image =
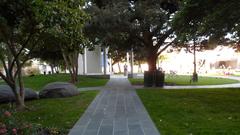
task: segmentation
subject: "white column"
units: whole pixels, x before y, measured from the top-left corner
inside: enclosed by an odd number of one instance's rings
[[[87,50],[88,49],[84,48],[83,59],[83,74],[86,75],[87,73]]]
[[[104,46],[103,51],[103,59],[104,71],[104,75],[106,75],[107,70],[107,66],[106,53],[106,48]]]
[[[133,70],[134,60],[134,56],[133,49],[131,49],[131,64],[130,62],[131,66],[131,77],[133,77],[133,72],[134,68]]]

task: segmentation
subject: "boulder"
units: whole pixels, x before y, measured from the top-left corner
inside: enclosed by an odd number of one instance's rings
[[[58,98],[69,97],[74,96],[79,94],[78,88],[74,85],[70,83],[64,82],[52,82],[54,83],[50,83],[43,87],[43,88],[39,93],[39,97],[42,98]]]
[[[0,85],[0,103],[15,101],[15,97],[14,94],[11,89],[8,85]],[[38,94],[34,91],[32,89],[26,88],[25,89],[25,100],[36,99],[38,98]],[[18,90],[19,92],[19,89]]]

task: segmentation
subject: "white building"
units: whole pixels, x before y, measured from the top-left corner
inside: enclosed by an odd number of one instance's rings
[[[94,50],[89,51],[89,50],[85,48],[84,51],[84,53],[79,55],[78,62],[78,73],[82,75],[96,75],[107,74],[111,74],[111,59],[109,59],[107,55],[107,50],[109,49],[105,49],[98,46],[96,46]]]

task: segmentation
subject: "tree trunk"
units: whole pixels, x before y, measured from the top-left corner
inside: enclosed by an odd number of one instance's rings
[[[76,82],[75,72],[72,63],[73,65],[73,59],[71,55],[72,54],[67,54],[69,55],[65,54],[63,47],[62,49],[61,47],[63,57],[64,59],[64,61],[68,70],[69,70],[71,78],[71,83],[75,84]]]
[[[24,100],[25,99],[21,97],[19,93],[18,92],[16,99],[16,106],[17,110],[21,110],[20,111],[25,109],[26,108]]]
[[[71,83],[76,84],[78,81],[78,52],[76,52],[66,55],[68,54],[65,54],[62,50],[63,57],[66,65],[70,73],[71,79]]]
[[[50,64],[52,74],[54,74],[54,68],[53,64]]]
[[[19,60],[16,60],[17,72],[17,77],[18,81],[19,91],[17,95],[16,103],[18,111],[19,110],[24,110],[26,108],[24,100],[25,100],[25,93],[24,86],[22,78],[22,67]],[[15,87],[16,89],[16,86]]]
[[[196,66],[196,43],[194,38],[193,54],[194,58],[194,60],[193,64],[194,68],[192,79],[193,82],[198,82],[198,75],[196,69],[197,71]]]
[[[157,70],[157,67],[156,67],[158,55],[156,54],[150,54],[147,59],[147,62],[149,67],[149,71],[153,71],[153,72]]]
[[[122,73],[119,61],[118,63],[118,68],[120,73]]]
[[[112,63],[111,70],[112,68],[112,73],[114,73],[114,68],[113,67],[116,63],[111,61]]]
[[[73,55],[68,55],[68,57],[70,64],[70,69],[68,69],[72,71],[70,72],[71,76],[71,82],[74,84],[76,84],[77,80],[76,73],[76,68],[75,64],[76,66],[75,61],[75,54],[71,54]]]
[[[12,90],[15,96],[15,101],[16,99],[15,103],[16,101],[16,106],[17,110],[24,110],[26,106],[25,105],[24,98],[22,98],[20,94],[20,89],[18,93],[16,84],[8,84]]]
[[[78,82],[79,81],[78,78],[78,61],[79,53],[77,52],[75,52],[75,73],[76,81]]]
[[[112,73],[114,73],[114,71],[113,64],[111,68],[112,68]]]
[[[22,74],[21,69],[20,69],[18,73],[18,80],[19,88],[20,100],[18,108],[21,110],[25,108],[25,101],[24,103],[25,95],[24,86],[22,78]],[[20,68],[22,67],[18,67]]]
[[[141,73],[142,73],[142,69],[141,64],[142,63],[138,62],[138,72]]]

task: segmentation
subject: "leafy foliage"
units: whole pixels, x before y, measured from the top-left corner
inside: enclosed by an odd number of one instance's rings
[[[231,38],[235,40],[239,40],[239,28],[240,28],[239,24],[240,20],[239,21],[240,15],[239,17],[240,9],[239,11],[240,6],[240,2],[235,0],[219,0],[221,1],[215,0],[210,0],[212,1],[206,0],[183,0],[182,2],[182,6],[180,10],[177,14],[175,18],[175,26],[178,27],[178,30],[182,30],[179,28],[184,28],[188,34],[189,33],[194,29],[200,34],[197,35],[202,36],[209,36],[211,41],[212,40],[216,40],[221,39],[225,36],[229,34],[233,34]]]
[[[170,2],[166,1],[155,1],[157,0],[143,1],[139,0],[133,1],[127,1],[119,0],[117,1],[93,1],[93,3],[88,5],[86,11],[91,14],[91,20],[87,26],[85,30],[90,36],[91,41],[98,44],[102,45],[106,45],[114,48],[114,46],[119,46],[124,47],[126,51],[130,48],[134,48],[134,50],[139,50],[140,47],[144,49],[146,53],[144,53],[147,60],[150,66],[150,70],[156,70],[156,61],[159,54],[167,48],[162,46],[166,46],[166,39],[171,38],[174,31],[171,28],[171,20],[173,14],[177,9],[177,2],[175,1]],[[118,43],[120,42],[124,42],[125,46]],[[163,47],[160,51],[159,52],[160,47]],[[136,54],[140,51],[135,51]]]
[[[15,1],[1,0],[0,4],[0,60],[3,65],[5,72],[6,76],[0,71],[0,75],[3,79],[12,89],[16,97],[17,104],[22,107],[24,107],[24,90],[21,70],[27,60],[31,58],[33,52],[40,52],[38,51],[33,51],[36,49],[55,49],[55,45],[59,45],[60,50],[64,54],[63,57],[67,63],[70,71],[72,66],[74,74],[77,74],[77,60],[79,52],[83,49],[84,40],[82,32],[82,28],[87,16],[82,9],[83,1],[75,0],[55,0],[51,1],[39,0],[34,1],[28,0],[21,0]],[[45,54],[45,59],[49,59],[49,54],[44,50]],[[20,88],[20,93],[16,92],[16,88],[18,84]],[[54,38],[54,45],[51,41]],[[42,56],[37,56],[44,58],[44,56],[39,53]],[[49,37],[53,37],[51,40]]]
[[[61,1],[56,0],[49,2],[45,2],[45,6],[42,13],[42,18],[46,18],[43,22],[44,25],[48,28],[47,31],[46,31],[51,38],[44,43],[48,46],[49,44],[53,46],[53,48],[59,48],[60,51],[67,67],[72,77],[72,83],[76,83],[77,79],[78,69],[78,57],[79,53],[81,53],[86,44],[87,44],[83,34],[82,29],[83,25],[88,17],[82,9],[83,3],[84,5],[83,1],[75,0],[69,0]],[[54,46],[51,40],[52,38],[54,41]],[[45,49],[49,49],[51,48],[47,48]]]
[[[21,70],[25,63],[29,58],[32,50],[34,50],[36,46],[40,43],[39,39],[39,35],[40,35],[42,31],[41,18],[37,18],[39,13],[37,9],[39,4],[37,0],[33,2],[28,0],[11,1],[3,0],[0,3],[0,53],[1,51],[0,58],[0,62],[2,63],[5,73],[1,72],[0,73],[1,78],[11,87],[16,98],[17,103],[19,108],[24,108],[24,90],[22,80],[22,75]],[[17,84],[20,88],[20,92],[17,92],[16,90]]]

